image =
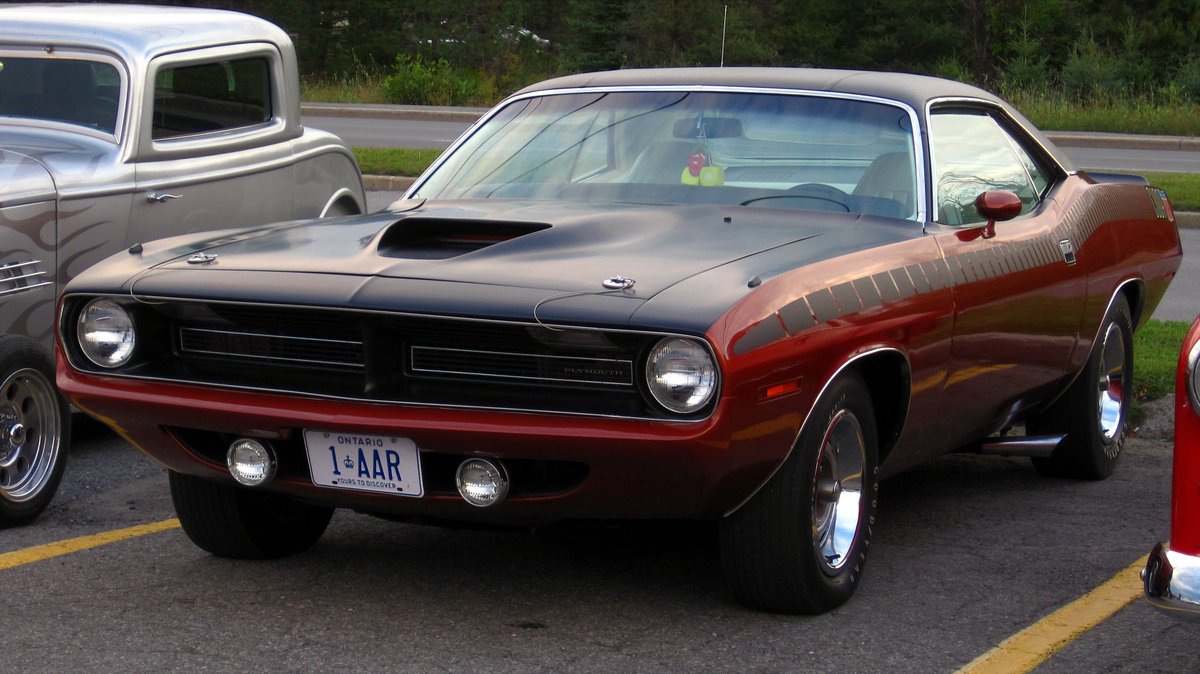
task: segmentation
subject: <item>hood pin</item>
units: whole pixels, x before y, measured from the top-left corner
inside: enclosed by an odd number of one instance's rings
[[[193,255],[187,259],[188,264],[207,264],[216,260],[218,256],[215,254],[210,254],[201,252]]]
[[[636,282],[635,279],[623,276],[615,276],[604,280],[602,284],[604,288],[611,290],[624,290],[633,287]]]

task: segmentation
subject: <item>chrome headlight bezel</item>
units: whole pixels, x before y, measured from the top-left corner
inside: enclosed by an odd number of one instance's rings
[[[710,349],[701,340],[682,337],[665,337],[657,342],[650,350],[646,358],[644,373],[646,387],[655,402],[668,411],[678,414],[694,414],[706,408],[717,395],[720,379],[716,361]]]
[[[136,349],[136,326],[132,316],[119,304],[110,298],[96,298],[86,303],[79,312],[75,324],[75,341],[81,353],[94,365],[109,370],[121,367],[130,362]]]
[[[1188,398],[1194,414],[1200,415],[1200,339],[1189,348],[1186,363],[1187,372],[1185,374],[1185,381]]]

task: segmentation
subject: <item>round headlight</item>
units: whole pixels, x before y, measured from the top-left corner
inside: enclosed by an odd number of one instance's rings
[[[135,343],[135,334],[133,321],[129,314],[114,301],[106,299],[96,299],[87,304],[80,313],[77,322],[77,340],[84,355],[93,363],[103,368],[114,368],[126,364],[133,354]]]
[[[648,388],[656,401],[668,410],[679,413],[692,413],[704,407],[712,398],[716,390],[718,378],[715,364],[708,350],[697,341],[680,338],[666,338],[659,342],[651,351],[646,364],[646,376]]]

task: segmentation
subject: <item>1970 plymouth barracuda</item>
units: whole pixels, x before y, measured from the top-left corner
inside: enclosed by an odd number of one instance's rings
[[[1182,347],[1177,370],[1175,406],[1175,437],[1170,530],[1170,540],[1154,546],[1142,575],[1146,597],[1152,603],[1172,615],[1193,620],[1200,619],[1200,488],[1200,358],[1200,318],[1191,327]]]
[[[970,85],[911,75],[818,70],[724,68],[609,72],[558,78],[520,91],[489,112],[388,211],[359,218],[242,229],[159,241],[119,254],[74,279],[61,301],[59,384],[75,404],[112,425],[166,467],[182,528],[201,548],[226,557],[272,557],[308,548],[321,536],[336,506],[397,518],[524,525],[574,518],[704,518],[718,520],[724,569],[735,594],[750,606],[780,612],[821,612],[847,601],[859,582],[875,524],[878,479],[963,447],[1027,455],[1047,474],[1097,479],[1113,471],[1125,439],[1133,330],[1156,306],[1181,261],[1180,241],[1167,196],[1137,179],[1081,174],[1010,105]]]
[[[63,472],[69,440],[68,411],[53,386],[53,326],[55,298],[67,281],[93,263],[135,243],[181,233],[364,211],[365,200],[357,167],[349,150],[334,136],[300,126],[298,73],[293,46],[285,33],[270,23],[242,14],[211,10],[81,4],[77,5],[0,5],[0,526],[29,521],[48,505]]]

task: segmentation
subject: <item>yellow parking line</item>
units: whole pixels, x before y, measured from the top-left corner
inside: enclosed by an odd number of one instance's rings
[[[180,527],[179,519],[172,518],[163,521],[74,538],[0,554],[0,571],[35,562],[145,535]]]
[[[959,670],[957,674],[1013,674],[1029,672],[1062,648],[1114,614],[1143,593],[1139,574],[1147,562],[1144,556],[1092,591],[1019,632]]]

